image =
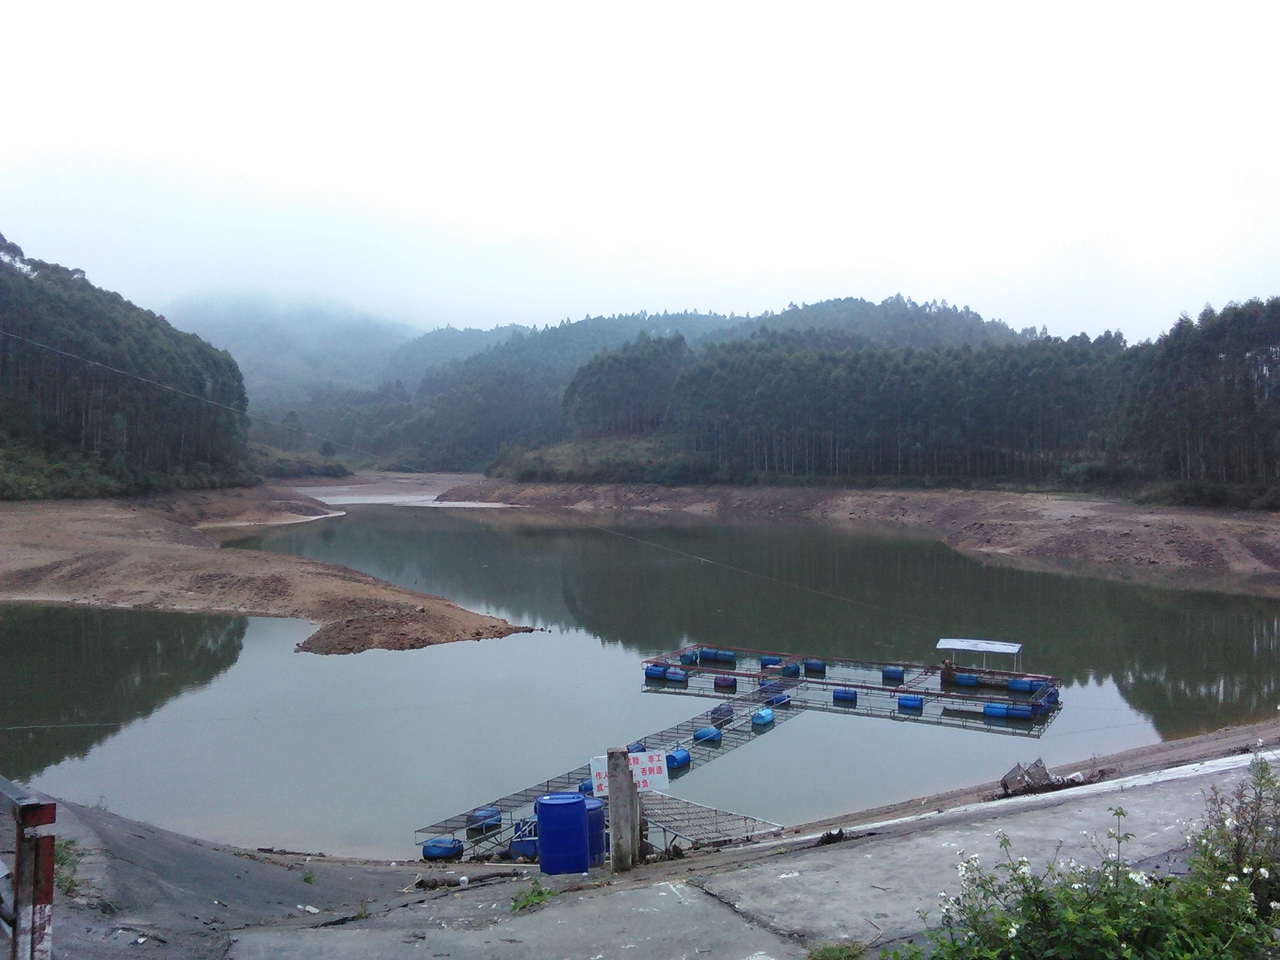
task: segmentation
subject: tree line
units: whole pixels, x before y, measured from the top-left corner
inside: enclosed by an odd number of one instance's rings
[[[680,338],[639,341],[591,360],[579,370],[563,402],[566,423],[579,437],[652,438],[630,461],[616,454],[602,475],[580,479],[694,479],[738,481],[764,477],[812,479],[861,477],[1110,481],[1165,479],[1198,484],[1271,486],[1280,482],[1280,364],[1280,298],[1229,305],[1219,313],[1207,307],[1196,321],[1185,316],[1156,341],[1129,346],[1119,333],[1061,338],[1040,334],[1019,342],[930,349],[876,343],[826,330],[760,332],[747,340],[712,343],[692,354]],[[504,456],[500,471],[525,476],[566,474],[553,457],[523,452]]]
[[[164,319],[88,282],[83,272],[25,257],[20,247],[0,237],[0,444],[40,451],[53,461],[76,456],[128,490],[181,483],[201,485],[242,480],[247,427],[246,396],[236,360],[195,336],[174,330]]]

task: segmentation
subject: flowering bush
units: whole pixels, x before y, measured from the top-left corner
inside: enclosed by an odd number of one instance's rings
[[[1230,795],[1210,794],[1203,828],[1186,837],[1193,852],[1190,874],[1180,878],[1149,876],[1133,868],[1124,858],[1123,846],[1133,835],[1121,831],[1126,812],[1120,807],[1110,809],[1117,823],[1098,850],[1101,862],[1094,867],[1056,859],[1037,871],[1025,857],[1013,858],[1009,837],[999,834],[1003,861],[986,871],[974,855],[959,864],[960,893],[952,897],[943,892],[940,923],[930,930],[934,957],[944,960],[998,960],[1096,958],[1248,958],[1280,956],[1280,942],[1267,921],[1273,909],[1280,911],[1280,886],[1276,886],[1280,785],[1266,762],[1255,758],[1248,781]],[[922,956],[919,947],[892,953],[895,958]]]

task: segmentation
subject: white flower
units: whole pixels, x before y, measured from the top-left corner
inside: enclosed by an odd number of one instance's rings
[[[1008,934],[1009,939],[1013,939],[1016,938],[1018,932],[1018,928],[1016,924],[1010,926]]]
[[[1230,874],[1232,875],[1228,875],[1226,879],[1229,884],[1233,883],[1237,883],[1240,879],[1234,874]]]
[[[1264,868],[1259,868],[1258,872],[1259,876],[1263,879],[1269,879],[1270,874],[1266,867],[1262,867]]]
[[[1139,871],[1130,871],[1128,875],[1132,881],[1143,887],[1149,886],[1150,882],[1149,878],[1143,873]]]
[[[1074,890],[1079,890],[1083,888],[1083,884],[1079,883],[1073,883],[1070,888]]]
[[[1242,867],[1242,874],[1248,875],[1253,872],[1253,868],[1249,866]]]
[[[1224,822],[1224,826],[1228,829],[1234,829],[1237,824],[1235,819],[1231,817],[1227,817]]]
[[[1270,901],[1270,909],[1273,911],[1280,911],[1280,902],[1274,901]]]

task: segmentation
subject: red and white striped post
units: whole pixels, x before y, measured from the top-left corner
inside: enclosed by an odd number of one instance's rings
[[[0,776],[0,806],[12,814],[15,829],[13,884],[9,897],[0,892],[0,919],[10,935],[12,960],[52,960],[52,933],[55,847],[53,835],[37,835],[37,828],[52,825],[56,819],[56,804],[38,799],[18,785]]]

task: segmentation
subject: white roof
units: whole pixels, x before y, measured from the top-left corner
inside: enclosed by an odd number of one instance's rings
[[[975,639],[940,639],[937,644],[937,650],[949,650],[1016,655],[1022,651],[1022,643],[1016,643]]]

